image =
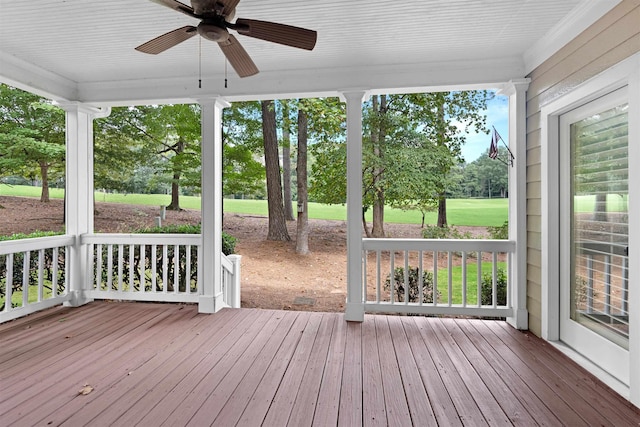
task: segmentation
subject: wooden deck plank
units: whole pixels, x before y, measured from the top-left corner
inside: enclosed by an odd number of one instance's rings
[[[167,374],[156,385],[146,383],[146,389],[138,389],[120,398],[134,403],[126,413],[113,420],[113,425],[132,426],[138,423],[151,411],[155,408],[158,402],[177,387],[189,373],[205,359],[210,352],[211,348],[221,342],[234,330],[228,326],[233,326],[239,315],[238,311],[223,310],[217,317],[214,327],[201,328],[195,332],[202,340],[193,343],[195,349],[172,369],[167,365],[163,370],[162,374]]]
[[[30,357],[34,358],[33,364],[47,356],[44,354],[47,350],[58,346],[57,337],[64,331],[64,336],[68,336],[88,338],[92,337],[92,328],[109,328],[111,325],[97,325],[92,322],[93,317],[98,318],[101,312],[105,312],[111,309],[102,305],[95,311],[90,311],[84,316],[79,313],[61,317],[54,321],[47,322],[47,327],[31,328],[21,334],[23,338],[14,343],[10,343],[11,340],[7,340],[6,350],[0,358],[0,364],[1,372],[10,372],[11,367],[16,365],[26,358]],[[116,312],[123,307],[114,307],[112,311]]]
[[[573,390],[575,395],[586,402],[590,402],[590,406],[600,414],[602,418],[613,425],[623,425],[630,422],[640,423],[637,417],[630,419],[615,409],[608,398],[612,396],[617,404],[625,401],[593,376],[573,363],[569,363],[570,359],[549,344],[542,346],[542,350],[535,353],[538,359],[552,372],[560,378]],[[513,333],[498,323],[491,327],[496,332],[501,332],[497,335],[502,338],[511,337],[524,348],[530,351],[539,346],[540,340],[529,335],[518,332]],[[563,359],[568,363],[557,363],[558,359]],[[596,384],[600,384],[603,386],[596,389]]]
[[[497,402],[501,407],[503,412],[514,425],[525,426],[535,425],[537,423],[527,410],[527,401],[523,402],[518,399],[504,399],[505,391],[515,392],[510,384],[504,382],[504,378],[496,372],[490,361],[485,358],[483,354],[467,336],[457,325],[457,323],[464,323],[465,320],[441,319],[442,323],[469,363],[473,368],[490,392],[493,397],[490,399]]]
[[[268,345],[260,351],[259,357],[254,360],[248,358],[247,363],[251,364],[251,368],[243,379],[234,390],[229,399],[229,403],[220,414],[220,417],[212,418],[214,425],[226,426],[231,425],[261,425],[273,401],[274,397],[293,358],[298,345],[311,316],[308,312],[289,312],[280,314],[285,318],[279,319],[284,327],[279,328],[278,332],[271,337]],[[198,426],[203,425],[196,416],[192,421],[191,425]],[[290,391],[295,394],[295,390]]]
[[[348,321],[346,331],[346,337],[340,396],[340,400],[338,416],[338,426],[358,426],[363,425],[363,405],[362,362],[362,324]]]
[[[380,366],[382,373],[382,387],[385,399],[385,407],[387,414],[389,425],[411,425],[412,423],[406,396],[407,391],[404,387],[400,373],[400,369],[388,323],[386,316],[375,316],[376,333],[380,358]],[[363,388],[376,387],[378,384],[363,384]],[[398,392],[403,389],[402,393]]]
[[[137,397],[156,385],[162,380],[165,365],[168,373],[185,354],[174,351],[171,346],[182,347],[192,350],[190,346],[196,335],[192,330],[205,320],[191,309],[169,321],[161,322],[162,334],[154,335],[154,342],[145,347],[138,347],[134,350],[143,354],[142,358],[137,358],[134,364],[130,354],[117,358],[113,358],[96,372],[96,378],[86,377],[84,382],[92,386],[94,391],[85,396],[77,396],[62,408],[47,417],[47,425],[80,425],[95,424],[94,419],[114,419],[131,408]],[[94,350],[89,350],[89,355],[94,354]],[[87,362],[91,362],[91,356]]]
[[[503,353],[499,353],[472,325],[473,320],[466,320],[460,319],[456,323],[481,354],[493,368],[496,374],[504,380],[513,394],[525,407],[537,424],[544,426],[552,426],[557,425],[561,422],[553,413],[562,411],[552,411],[517,373],[509,362],[509,358]],[[562,407],[563,411],[572,410],[567,407]]]
[[[621,425],[613,421],[619,417],[610,411],[603,407],[596,409],[598,405],[596,401],[599,397],[595,394],[591,395],[591,399],[585,399],[580,388],[575,386],[577,379],[573,378],[568,382],[565,377],[557,373],[563,369],[557,362],[558,359],[552,359],[544,352],[531,353],[532,343],[527,336],[518,336],[512,335],[496,324],[488,324],[489,328],[504,342],[510,345],[515,341],[520,341],[521,346],[516,347],[518,354],[523,357],[527,357],[527,364],[535,363],[530,359],[535,359],[535,362],[539,365],[537,369],[540,372],[543,379],[550,378],[557,378],[553,385],[560,395],[570,406],[574,407],[583,405],[587,402],[591,402],[578,414],[587,422],[605,426],[608,425]],[[585,371],[582,375],[587,375]]]
[[[340,403],[340,397],[346,347],[346,334],[348,323],[341,318],[335,323],[332,333],[321,383],[315,411],[313,414],[313,419],[312,426],[318,427],[327,426],[335,423],[338,418]]]
[[[50,394],[51,396],[37,412],[46,413],[48,407],[52,411],[60,407],[63,403],[75,398],[78,389],[91,379],[91,373],[101,368],[96,362],[103,362],[110,357],[109,353],[111,349],[119,349],[114,344],[119,345],[116,339],[108,339],[110,330],[106,329],[101,332],[104,336],[96,335],[95,340],[81,340],[72,343],[69,339],[64,338],[68,333],[64,330],[59,330],[56,335],[59,344],[58,353],[68,358],[46,360],[35,364],[32,358],[25,359],[24,364],[27,368],[22,370],[30,373],[30,368],[34,368],[36,374],[25,376],[20,383],[2,390],[12,397],[0,402],[0,413],[5,414],[7,410],[29,405],[29,401],[43,394]],[[87,347],[97,351],[92,359],[87,361],[86,351]],[[160,314],[151,312],[149,317],[142,315],[138,317],[138,321],[146,321]],[[122,337],[120,329],[114,338],[123,337],[122,345],[131,339],[127,336]],[[37,415],[29,412],[26,416],[31,417]],[[118,327],[119,323],[114,323],[110,327]],[[78,377],[82,378],[82,384],[78,384]],[[129,330],[135,330],[135,324]],[[11,420],[11,416],[7,416],[7,420]],[[69,353],[70,348],[75,351]],[[114,374],[111,370],[108,375]],[[59,392],[64,389],[64,393]]]
[[[83,383],[106,384],[116,375],[122,375],[130,371],[130,363],[125,366],[118,365],[118,360],[126,361],[125,356],[132,351],[137,356],[127,362],[142,364],[149,358],[140,354],[139,349],[143,342],[164,331],[147,330],[139,334],[137,341],[131,341],[130,335],[121,335],[122,330],[118,330],[111,340],[109,334],[94,342],[91,348],[86,347],[54,363],[42,365],[35,375],[27,377],[21,382],[2,390],[12,397],[0,404],[0,412],[4,413],[5,405],[16,413],[23,404],[28,408],[30,400],[42,394],[47,394],[51,396],[39,409],[38,413],[47,414],[52,413],[71,399],[75,398],[77,391],[84,384],[78,384],[78,377],[83,378]],[[136,317],[137,323],[129,322],[127,330],[132,331],[145,326],[148,322],[160,320],[176,312],[160,313],[156,311]],[[87,352],[96,356],[87,364],[86,356]],[[27,420],[36,415],[35,413],[27,413]],[[110,366],[109,372],[105,372],[104,366]],[[71,344],[67,339],[61,345]],[[67,353],[64,347],[59,354]],[[176,329],[176,334],[180,333],[180,329]],[[182,315],[189,316],[187,311]],[[61,389],[67,392],[60,393]],[[7,417],[7,422],[12,418]]]
[[[304,427],[311,426],[313,421],[313,415],[316,409],[324,372],[327,361],[332,334],[337,322],[344,322],[342,315],[335,313],[324,313],[322,319],[315,342],[310,355],[298,393],[295,399],[287,425],[293,427]]]
[[[390,316],[387,318],[389,326],[390,335],[393,339],[393,343],[401,377],[402,382],[411,418],[414,424],[428,423],[435,424],[437,421],[432,408],[415,359],[411,350],[406,333],[399,316]]]
[[[362,401],[363,409],[363,422],[365,426],[387,426],[387,412],[385,406],[385,400],[383,387],[377,386],[383,384],[381,367],[376,328],[375,318],[372,317],[367,319],[362,325],[362,346],[363,362],[362,367],[363,397]]]
[[[137,424],[141,425],[151,425],[156,426],[160,425],[178,408],[184,404],[190,404],[189,399],[196,389],[206,378],[214,367],[219,363],[238,341],[238,337],[248,335],[256,323],[265,318],[259,316],[260,312],[253,310],[227,310],[236,312],[231,325],[229,325],[230,331],[218,342],[207,350],[204,358],[198,363],[191,367],[190,372],[183,377],[180,382],[176,385],[161,398],[156,403]],[[209,326],[218,329],[218,323],[216,322]],[[207,390],[203,385],[200,390]]]
[[[439,341],[439,337],[431,327],[430,324],[433,319],[429,318],[428,319],[415,317],[413,318],[416,323],[425,345],[435,363],[440,376],[451,399],[455,406],[458,415],[463,425],[488,425],[482,412],[478,406],[457,369],[444,348],[444,344]]]
[[[564,399],[559,390],[555,384],[556,378],[544,379],[545,372],[540,366],[536,359],[527,352],[523,353],[509,344],[502,341],[493,336],[491,329],[486,322],[475,322],[474,320],[473,325],[479,333],[489,341],[494,348],[505,360],[523,380],[535,393],[553,412],[560,421],[561,424],[570,425],[584,425],[589,422],[583,418],[578,410],[579,406],[572,405],[572,402]]]
[[[274,396],[268,412],[264,419],[262,425],[269,426],[285,426],[288,422],[294,402],[300,390],[300,384],[301,384],[322,319],[322,315],[317,313],[311,313],[305,329],[301,333],[300,339]]]
[[[466,385],[474,400],[480,409],[485,419],[490,426],[503,425],[511,425],[510,421],[486,385],[474,369],[442,323],[442,319],[435,318],[427,324],[434,329],[435,334],[443,345],[448,356],[452,361],[457,371]]]
[[[49,313],[15,321],[0,328],[0,336],[12,344],[8,348],[0,344],[0,357],[7,361],[23,341],[25,350],[13,366],[14,374],[0,373],[13,382],[0,388],[0,425],[76,425],[151,426],[170,425],[281,426],[369,425],[369,416],[376,410],[375,420],[390,425],[487,425],[486,417],[491,425],[639,425],[640,411],[542,340],[512,329],[503,322],[467,319],[447,319],[401,316],[366,315],[364,324],[345,322],[342,313],[304,313],[247,309],[226,309],[214,315],[198,315],[196,305],[116,303],[93,303],[78,309],[53,309]],[[86,382],[95,387],[87,396],[78,395],[78,391]],[[64,338],[73,331],[79,336]],[[50,358],[40,357],[40,349]]]
[[[237,361],[252,343],[259,336],[271,317],[276,316],[274,312],[258,312],[251,327],[242,335],[226,350],[221,358],[193,388],[188,396],[164,421],[161,425],[185,425],[203,405],[207,400],[210,394],[214,392],[217,387],[237,362]]]
[[[439,373],[435,362],[432,358],[421,336],[415,321],[413,317],[402,317],[400,320],[407,335],[409,346],[417,365],[419,375],[426,390],[431,408],[439,426],[461,426],[462,423],[458,414],[455,406]]]

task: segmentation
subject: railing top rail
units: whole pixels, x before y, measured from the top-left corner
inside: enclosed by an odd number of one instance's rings
[[[514,252],[516,247],[516,242],[511,240],[473,239],[423,239],[419,238],[399,239],[377,238],[365,238],[363,241],[363,250],[394,250],[399,251],[403,250],[420,251],[453,251]]]
[[[85,234],[81,235],[81,244],[142,244],[147,245],[151,244],[162,245],[201,245],[201,234],[128,234],[124,233],[116,234],[98,233],[96,234]]]
[[[58,236],[51,236],[4,241],[0,242],[0,255],[44,249],[57,247],[70,246],[75,244],[75,236],[69,235],[60,235]]]

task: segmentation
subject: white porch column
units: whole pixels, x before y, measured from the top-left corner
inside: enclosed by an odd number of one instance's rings
[[[221,264],[222,244],[222,114],[224,108],[231,105],[219,98],[198,99],[201,109],[201,159],[202,164],[201,181],[201,211],[202,263],[200,267],[202,271],[203,294],[199,298],[199,313],[214,313],[227,306],[224,302],[222,287],[222,268]]]
[[[345,320],[362,322],[364,318],[364,312],[362,258],[362,231],[361,227],[362,203],[362,103],[365,95],[364,91],[342,92],[346,102],[347,124],[347,246],[347,298],[345,312]]]
[[[516,249],[509,266],[509,279],[513,285],[511,299],[514,312],[514,316],[506,319],[510,324],[518,329],[524,330],[528,329],[527,290],[527,277],[526,273],[527,257],[526,193],[526,91],[529,85],[530,79],[511,80],[501,94],[509,96],[509,147],[515,158],[513,166],[509,168],[509,240],[516,240]]]
[[[70,102],[58,104],[66,113],[66,161],[65,220],[66,234],[75,236],[76,240],[68,255],[69,268],[68,277],[70,299],[65,305],[78,306],[92,301],[84,297],[84,290],[91,286],[90,254],[86,246],[80,246],[80,235],[87,233],[92,233],[94,229],[94,214],[93,133],[93,119],[110,115],[110,109],[100,109],[79,103]]]

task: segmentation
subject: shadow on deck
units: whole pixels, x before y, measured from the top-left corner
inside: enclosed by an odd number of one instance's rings
[[[193,305],[101,302],[77,308],[56,308],[0,326],[0,418],[2,425],[119,425],[126,426],[195,425],[245,426],[412,425],[639,425],[640,411],[544,341],[497,321],[395,316],[367,316],[363,324],[344,322],[342,314],[238,309],[226,309],[216,315],[201,315]]]

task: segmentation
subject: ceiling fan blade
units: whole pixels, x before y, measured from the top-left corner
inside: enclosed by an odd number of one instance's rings
[[[192,7],[180,2],[176,0],[150,0],[153,2],[175,10],[183,13],[187,15],[192,17],[197,18]]]
[[[233,35],[229,35],[228,40],[218,43],[223,53],[238,75],[242,78],[257,74],[259,71],[258,69],[246,51]]]
[[[197,34],[197,28],[193,26],[185,26],[166,33],[136,47],[135,50],[145,53],[152,54],[158,54],[184,41],[189,39]]]
[[[235,24],[228,26],[236,30],[239,34],[264,40],[285,45],[308,50],[312,50],[316,44],[317,36],[317,32],[312,30],[272,22],[247,19],[236,19]]]

